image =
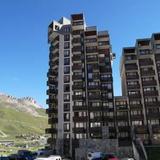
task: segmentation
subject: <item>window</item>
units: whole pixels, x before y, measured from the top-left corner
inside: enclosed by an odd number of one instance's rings
[[[98,42],[97,41],[97,39],[95,38],[91,38],[89,39],[85,39],[86,43]]]
[[[157,89],[154,87],[147,87],[143,89],[145,91],[143,92],[151,91],[155,91]]]
[[[140,110],[133,110],[132,112],[131,110],[131,115],[141,115],[142,113],[142,111]]]
[[[135,120],[137,121],[132,121],[132,125],[142,125],[142,121],[141,121]]]
[[[122,138],[128,137],[128,132],[120,132],[119,135],[119,137],[124,137]]]
[[[64,139],[69,139],[70,138],[70,134],[68,133],[64,133]]]
[[[108,45],[109,45],[109,41],[99,41],[98,44],[99,46]]]
[[[112,99],[113,95],[112,97],[112,93],[108,93],[108,98],[111,99]]]
[[[152,125],[159,125],[159,120],[148,120],[148,123]]]
[[[101,125],[101,123],[99,122],[93,122],[95,123],[90,123],[90,127],[92,128],[93,127],[100,127]]]
[[[67,66],[65,67],[64,68],[64,74],[69,74],[70,72],[70,68],[71,67]]]
[[[64,75],[64,83],[69,83],[70,81],[70,75]]]
[[[86,138],[86,134],[85,134],[79,133],[81,134],[76,134],[76,137],[74,138],[79,139]]]
[[[108,102],[103,102],[103,106],[107,107],[109,104]]]
[[[69,41],[70,40],[70,36],[71,35],[67,34],[65,35],[64,36],[64,41]]]
[[[74,102],[75,106],[83,106],[83,104],[84,102],[83,102],[78,101]]]
[[[118,121],[118,126],[128,126],[128,122],[124,121]]]
[[[136,105],[141,104],[141,101],[135,100],[131,101],[130,100],[130,105]]]
[[[70,47],[70,43],[68,42],[64,42],[64,49],[69,49]]]
[[[64,92],[70,92],[70,85],[68,84],[64,84]]]
[[[64,94],[64,101],[70,101],[70,94]]]
[[[88,82],[88,86],[98,86],[100,84],[97,82]]]
[[[70,113],[64,113],[64,121],[69,121],[70,119]]]
[[[65,58],[64,61],[64,65],[70,65],[70,58]]]
[[[87,70],[90,71],[92,71],[92,67],[93,68],[91,64],[88,64],[87,66]]]
[[[139,54],[142,55],[150,54],[150,50],[149,49],[145,49],[143,50],[139,50]]]
[[[64,103],[64,111],[70,111],[70,103]]]
[[[156,44],[156,49],[160,49],[160,44]]]
[[[90,101],[89,106],[95,107],[99,107],[100,106],[100,102],[91,102]]]
[[[64,57],[69,57],[70,55],[70,50],[64,50]]]
[[[76,128],[86,128],[86,123],[79,122],[78,124],[78,121],[75,125]]]
[[[81,91],[77,92],[79,91],[75,92],[74,91],[74,95],[83,95],[83,92],[79,92]]]
[[[146,99],[145,97],[145,102],[157,102],[157,98],[155,97],[147,97]]]
[[[108,103],[109,108],[113,108],[113,103],[111,102]]]
[[[93,79],[93,73],[88,73],[88,79]]]
[[[69,131],[70,129],[70,124],[69,123],[65,123],[64,126],[64,131]]]

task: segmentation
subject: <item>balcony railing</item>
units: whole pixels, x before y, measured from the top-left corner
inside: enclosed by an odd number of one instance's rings
[[[50,137],[50,138],[47,139],[47,143],[49,144],[53,144],[56,143],[56,139]]]
[[[80,54],[81,55],[77,54],[79,55],[73,55],[72,60],[73,61],[80,61],[84,59],[82,55]]]
[[[129,125],[127,126],[118,126],[118,131],[121,132],[130,132],[130,126]]]
[[[95,95],[88,95],[88,99],[91,100],[97,100],[101,99],[101,95],[97,94],[93,94]]]
[[[147,114],[147,118],[150,119],[159,119],[160,117],[160,112],[150,112]]]
[[[143,120],[144,119],[143,115],[131,115],[131,119],[134,120]]]
[[[137,75],[126,75],[127,80],[134,79],[139,79],[139,76]]]
[[[79,100],[83,100],[84,98],[84,96],[82,95],[73,95],[72,98],[74,101]]]
[[[58,123],[58,118],[49,118],[48,120],[48,124],[51,124]]]
[[[82,116],[84,117],[82,117],[74,116],[73,119],[74,122],[86,122],[87,121],[87,117]]]
[[[57,129],[55,128],[48,128],[46,129],[45,130],[46,134],[52,134],[57,133]]]
[[[130,99],[131,98],[136,98],[140,99],[141,98],[141,94],[131,94],[133,95],[128,95]]]
[[[50,78],[47,82],[48,87],[50,85],[52,85],[57,86],[58,84],[59,83],[55,80],[50,80]]]
[[[100,78],[101,81],[104,82],[112,81],[114,79],[111,77],[107,77],[105,78]]]
[[[78,84],[80,85],[73,85],[72,88],[74,90],[84,89],[85,86],[82,84]]]
[[[127,122],[128,118],[128,115],[120,115],[122,116],[118,115],[117,116],[117,120],[126,120]]]
[[[98,58],[97,57],[93,57],[91,58],[87,58],[87,62],[98,62]]]
[[[99,90],[100,89],[100,85],[92,85],[87,87],[89,91],[90,90]]]
[[[142,60],[144,61],[140,61],[139,64],[140,66],[144,66],[153,65],[153,61],[151,60]]]
[[[56,113],[58,112],[58,109],[56,108],[50,108],[46,109],[46,112],[47,114]]]
[[[73,111],[78,111],[87,110],[87,106],[73,106]]]
[[[131,104],[129,105],[131,110],[134,109],[142,109],[142,104]]]
[[[48,99],[46,100],[46,104],[57,104],[57,102],[58,102],[56,98],[54,99]]]
[[[82,65],[75,65],[75,63],[72,67],[72,70],[81,70],[82,69]]]
[[[49,95],[54,94],[54,95],[58,94],[58,90],[56,89],[48,89],[47,91],[47,95]]]
[[[152,129],[153,133],[160,133],[160,125],[152,125]]]
[[[151,80],[147,81],[142,81],[142,85],[145,86],[153,86],[157,85],[157,84],[156,80]]]
[[[150,76],[155,75],[155,71],[154,70],[150,70],[148,71],[141,71],[141,76]]]
[[[156,91],[146,91],[144,92],[144,96],[158,96],[158,91],[154,90]]]
[[[101,116],[97,116],[95,117],[91,119],[90,118],[90,122],[101,122],[102,121],[102,117]]]
[[[99,133],[100,132],[101,133],[102,132],[102,128],[100,127],[92,127],[91,129],[90,127],[90,132],[93,133]]]
[[[82,75],[74,75],[73,73],[72,80],[82,80],[83,79]]]
[[[146,126],[135,126],[135,133],[138,134],[148,134],[148,127]]]
[[[56,70],[54,70],[50,69],[47,74],[48,77],[56,77],[58,75],[58,71]]]
[[[86,133],[86,129],[82,127],[80,128],[73,128],[73,132],[76,133]]]
[[[160,107],[160,102],[158,101],[156,102],[145,102],[146,107],[150,107],[148,108],[152,107],[150,108],[155,107]]]
[[[136,85],[128,85],[127,88],[130,89],[139,89],[140,87],[140,85],[138,84],[134,84]]]

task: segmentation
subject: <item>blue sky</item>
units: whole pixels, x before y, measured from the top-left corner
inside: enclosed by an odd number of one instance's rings
[[[70,17],[70,14],[82,12],[85,14],[87,25],[96,25],[99,30],[108,30],[110,34],[112,46],[112,50],[116,53],[116,58],[113,64],[114,90],[115,95],[121,95],[121,84],[119,70],[119,65],[122,47],[131,46],[135,44],[136,38],[150,37],[153,32],[160,32],[160,13],[159,8],[160,4],[160,0],[56,0],[1,0],[0,3],[0,92],[4,92],[19,97],[30,96],[36,99],[41,104],[45,106],[46,92],[46,83],[47,77],[46,75],[48,67],[48,56],[47,31],[48,24],[54,19],[57,20],[63,16]]]

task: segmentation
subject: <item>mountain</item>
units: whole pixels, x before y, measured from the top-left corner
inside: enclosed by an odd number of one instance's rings
[[[0,139],[13,139],[18,136],[25,135],[40,135],[45,133],[45,128],[47,128],[47,116],[45,113],[45,109],[39,105],[37,103],[33,98],[27,97],[22,98],[18,98],[8,95],[1,93],[0,94]]]

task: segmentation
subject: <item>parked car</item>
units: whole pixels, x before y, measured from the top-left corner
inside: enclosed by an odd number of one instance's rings
[[[133,158],[123,158],[120,160],[136,160]]]
[[[1,160],[10,160],[8,159],[10,158],[6,157],[1,156],[0,159]]]
[[[113,154],[103,154],[102,159],[103,160],[121,160],[119,159]]]
[[[46,158],[37,158],[34,160],[62,160],[61,156],[57,155],[52,155]]]
[[[89,152],[87,155],[87,160],[97,160],[102,157],[102,152]]]

